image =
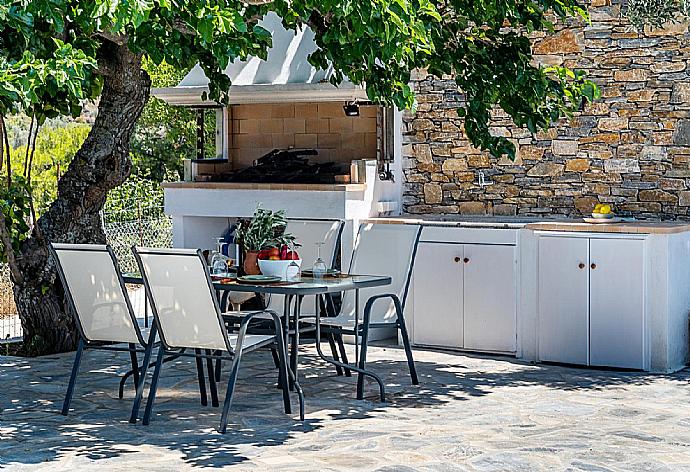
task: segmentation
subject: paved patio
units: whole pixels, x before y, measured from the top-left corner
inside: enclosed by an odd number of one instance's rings
[[[128,390],[124,401],[117,400],[117,376],[127,369],[126,354],[87,352],[69,418],[58,415],[73,355],[31,359],[0,357],[0,470],[87,470],[105,466],[107,470],[179,471],[195,468],[216,468],[232,466],[238,470],[379,470],[384,471],[441,470],[501,471],[506,470],[651,470],[690,470],[690,372],[666,376],[588,370],[528,364],[510,359],[416,350],[422,386],[412,388],[406,375],[404,353],[396,348],[371,348],[371,368],[383,374],[389,388],[388,404],[377,403],[374,385],[369,384],[367,401],[354,400],[354,379],[337,378],[331,369],[306,354],[303,385],[307,395],[307,421],[300,423],[297,415],[284,416],[269,354],[261,352],[246,356],[227,435],[216,433],[220,410],[199,405],[193,361],[185,360],[165,365],[154,419],[149,427],[127,424],[132,392]]]

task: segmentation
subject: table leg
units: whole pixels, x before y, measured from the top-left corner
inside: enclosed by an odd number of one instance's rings
[[[290,366],[294,376],[293,384],[290,388],[294,390],[294,382],[298,381],[299,345],[299,321],[301,309],[301,305],[304,295],[297,295],[295,308],[293,312],[293,321],[294,333],[292,339]]]
[[[359,308],[360,293],[359,289],[355,289],[355,307],[354,330],[354,334],[355,356],[355,364],[358,365],[359,357],[359,342],[358,338]]]
[[[297,369],[293,370],[292,363],[292,356],[286,370],[290,379],[281,379],[279,374],[279,382],[284,381],[288,381],[291,390],[296,390],[298,394],[300,407],[300,420],[304,421],[305,413],[304,396],[303,392],[295,373]],[[286,353],[289,345],[290,303],[292,299],[293,295],[285,295],[284,300],[284,311],[283,322],[284,338]],[[295,336],[299,335],[296,331]],[[294,351],[296,354],[296,349]]]

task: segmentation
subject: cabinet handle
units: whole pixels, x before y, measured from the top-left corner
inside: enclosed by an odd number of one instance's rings
[[[594,263],[592,263],[590,267],[591,267],[592,271],[593,270],[597,268],[597,265]]]
[[[461,260],[461,258],[457,256],[455,257],[454,258],[454,262],[459,263]]]
[[[585,264],[583,263],[579,263],[578,267],[581,269],[584,269],[585,268]]]
[[[470,259],[466,257],[463,260],[464,263],[466,264],[470,262]]]

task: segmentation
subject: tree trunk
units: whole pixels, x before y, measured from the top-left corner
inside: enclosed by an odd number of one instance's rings
[[[58,182],[58,195],[46,213],[39,218],[34,235],[23,244],[17,263],[23,281],[13,280],[15,300],[24,331],[25,348],[29,354],[38,355],[74,350],[78,339],[72,314],[65,307],[64,293],[49,256],[48,242],[93,243],[104,243],[105,239],[100,214],[109,191],[123,183],[131,171],[129,152],[130,136],[148,98],[150,90],[150,78],[141,68],[141,56],[133,53],[126,46],[105,41],[99,52],[99,69],[104,75],[104,84],[98,107],[98,114],[93,126],[83,145]]]

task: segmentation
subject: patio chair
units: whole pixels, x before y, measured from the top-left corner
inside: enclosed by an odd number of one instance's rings
[[[288,378],[285,350],[280,319],[274,312],[268,312],[273,320],[274,335],[256,335],[246,334],[248,323],[257,316],[266,312],[256,312],[245,315],[236,334],[227,334],[215,292],[208,274],[205,261],[200,250],[133,248],[144,283],[161,342],[156,361],[142,424],[149,424],[165,354],[177,349],[193,349],[194,353],[185,353],[180,355],[195,358],[199,364],[203,358],[207,363],[213,406],[219,406],[213,370],[213,359],[222,359],[232,361],[227,390],[223,407],[219,432],[225,433],[231,404],[242,355],[265,346],[276,345],[279,353],[280,375],[284,380]],[[291,412],[287,382],[282,382],[283,399],[285,414]],[[142,393],[138,391],[130,422],[136,422]]]
[[[417,386],[418,380],[407,329],[404,318],[404,310],[421,229],[420,225],[364,224],[360,226],[349,270],[349,274],[372,275],[390,275],[392,280],[391,286],[360,289],[360,299],[366,300],[362,317],[356,315],[357,302],[355,294],[350,292],[344,294],[340,311],[337,316],[320,318],[321,333],[333,333],[339,336],[350,335],[361,338],[361,344],[358,351],[358,369],[365,369],[370,329],[394,327],[399,331],[403,342],[412,383]],[[360,373],[358,377],[357,398],[362,400],[364,375]],[[380,386],[381,402],[385,400],[385,390],[380,378],[373,376]],[[315,325],[315,318],[305,318],[303,322]],[[343,362],[347,365],[347,358],[343,357]]]
[[[94,349],[129,352],[135,384],[139,385],[141,368],[137,362],[137,353],[144,352],[144,364],[148,363],[152,348],[151,341],[156,334],[151,335],[149,341],[145,340],[139,327],[112,249],[107,245],[51,243],[50,250],[65,291],[68,307],[74,316],[79,335],[78,346],[67,391],[61,412],[62,416],[68,414],[82,357],[85,350]],[[114,344],[127,344],[126,348]]]

